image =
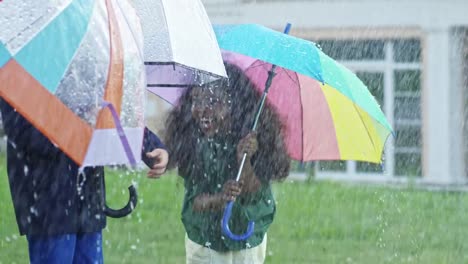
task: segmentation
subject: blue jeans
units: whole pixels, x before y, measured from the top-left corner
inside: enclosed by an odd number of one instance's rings
[[[70,234],[55,236],[27,236],[30,260],[31,264],[40,264],[44,263],[51,264],[76,264],[80,263],[89,264],[103,264],[102,239],[102,232],[95,232],[97,233],[74,234]]]

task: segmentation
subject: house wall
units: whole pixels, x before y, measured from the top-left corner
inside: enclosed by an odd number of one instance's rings
[[[227,0],[223,1],[205,0],[205,6],[213,24],[259,23],[281,31],[287,21],[293,24],[290,34],[309,39],[356,39],[374,38],[381,39],[404,38],[420,38],[422,45],[422,91],[421,98],[423,151],[422,166],[424,181],[438,183],[454,183],[465,182],[467,178],[466,167],[467,147],[466,108],[466,101],[462,95],[466,92],[466,72],[461,71],[462,65],[466,65],[466,38],[461,38],[459,28],[468,27],[468,1],[461,0],[441,1],[414,0],[410,1],[369,0],[337,1],[243,1]],[[394,178],[393,174],[385,177]]]

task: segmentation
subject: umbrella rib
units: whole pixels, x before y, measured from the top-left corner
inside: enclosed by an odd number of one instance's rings
[[[194,69],[199,72],[201,72],[207,75],[217,78],[227,78],[225,77],[205,70],[203,70],[194,68],[180,63],[174,62],[170,62],[172,61],[166,62],[159,61],[157,62],[147,61],[143,63],[146,65],[172,65],[177,66],[193,71]]]
[[[301,83],[299,82],[299,78],[297,73],[296,72],[297,83],[296,87],[298,87],[299,99],[300,106],[301,124],[301,162],[305,161],[304,160],[305,155],[304,150],[304,112],[302,96],[301,89]],[[287,71],[285,71],[288,77],[295,81],[289,74]]]
[[[254,66],[255,62],[248,67],[249,68],[253,68],[260,67],[266,65],[271,65],[271,64],[260,60],[256,60],[261,62],[256,65],[255,64]]]
[[[154,88],[154,87],[171,88],[185,88],[194,86],[195,85],[187,84],[147,84],[147,87]]]
[[[285,72],[288,77],[289,78],[299,86],[300,86],[300,82],[299,82],[298,78],[297,79],[293,78],[285,68],[282,68],[284,72]],[[298,76],[298,73],[293,73],[296,75],[297,78]]]
[[[42,17],[39,17],[30,24],[30,25],[23,29],[23,31],[19,32],[14,36],[13,36],[8,40],[7,40],[6,44],[11,42],[12,41],[16,39],[20,36],[22,35],[22,33],[28,29],[29,29],[34,25],[40,21]],[[43,28],[47,27],[53,20],[52,18],[47,24],[43,26]]]
[[[288,71],[294,72],[291,70],[289,70],[283,67],[279,66],[277,66],[285,72],[288,77],[289,78],[298,85],[300,85],[299,84],[298,80],[297,80],[290,75]],[[258,67],[260,67],[266,65],[271,65],[270,63],[259,60],[256,60],[262,62],[255,65],[253,64],[249,66],[246,70],[251,69]],[[295,74],[297,74],[296,72]]]
[[[139,46],[136,40],[137,38],[135,33],[133,29],[133,27],[131,27],[127,17],[125,14],[124,10],[119,2],[120,1],[116,1],[118,6],[121,11],[125,21],[127,25],[127,26],[131,32],[133,39],[134,43],[137,47]],[[144,61],[144,55],[141,53],[143,52],[142,49],[138,49],[138,53],[141,60]]]
[[[164,4],[161,4],[163,12],[162,12],[164,17],[163,21],[164,21],[166,28],[169,29],[169,26],[167,21],[168,21],[167,19],[166,12]],[[170,30],[167,30],[167,33],[169,37],[168,36],[169,47],[172,47],[171,39],[170,34]],[[171,54],[171,57],[173,57],[173,54]],[[172,53],[172,48],[171,51]]]
[[[366,129],[365,129],[368,136],[372,144],[374,151],[379,152],[377,151],[376,150],[376,146],[372,137],[369,131],[369,129],[365,122],[364,121],[360,112],[358,108],[357,107],[355,102],[352,102],[353,106],[357,112],[360,119]]]

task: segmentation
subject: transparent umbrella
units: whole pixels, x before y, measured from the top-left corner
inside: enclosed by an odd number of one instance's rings
[[[144,39],[144,57],[146,68],[148,84],[148,89],[152,92],[158,94],[171,94],[175,91],[171,88],[184,87],[191,85],[198,85],[227,77],[221,55],[212,26],[201,1],[197,0],[135,0],[134,3],[142,24]]]
[[[109,1],[65,0],[61,1],[6,1],[0,4],[0,22],[3,27],[0,34],[0,96],[13,107],[75,162],[82,167],[121,164],[135,164],[140,160],[144,129],[145,75],[142,54],[142,31],[134,9],[127,0]]]

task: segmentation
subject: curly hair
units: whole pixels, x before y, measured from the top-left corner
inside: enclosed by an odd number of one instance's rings
[[[191,108],[192,102],[191,93],[192,89],[207,89],[203,87],[189,87],[182,95],[177,106],[172,109],[167,118],[164,141],[168,149],[170,156],[168,168],[179,167],[179,174],[183,177],[181,171],[190,170],[197,161],[195,150],[197,139],[203,136],[196,122],[192,117]],[[257,129],[258,151],[252,158],[252,164],[258,178],[266,182],[272,180],[281,180],[287,177],[289,172],[290,160],[283,140],[282,125],[277,114],[267,102],[260,117]],[[236,145],[251,129],[261,96],[252,83],[239,67],[229,64],[225,64],[229,80],[222,83],[218,89],[224,89],[230,99],[230,127],[229,132],[223,135],[224,139]]]

